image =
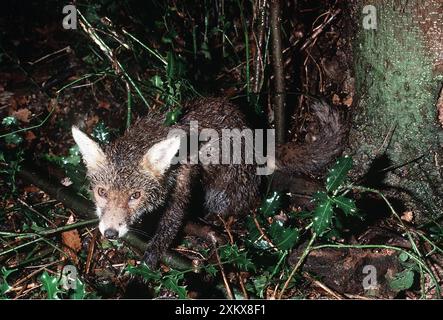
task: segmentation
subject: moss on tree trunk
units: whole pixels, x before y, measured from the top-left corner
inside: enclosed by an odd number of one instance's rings
[[[438,122],[436,105],[442,84],[443,47],[442,49],[443,7],[439,0],[431,1],[390,1],[357,1],[355,9],[358,29],[354,44],[354,53],[356,88],[359,99],[350,136],[350,146],[356,162],[356,176],[369,172],[367,183],[373,181],[375,186],[401,199],[407,208],[414,210],[418,221],[422,222],[441,215],[443,200],[443,190],[441,168],[443,161],[442,144],[442,130]],[[377,30],[367,30],[363,28],[363,7],[367,4],[375,5],[377,16]]]

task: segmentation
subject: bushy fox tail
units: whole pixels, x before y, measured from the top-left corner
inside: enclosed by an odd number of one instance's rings
[[[317,102],[312,105],[312,109],[317,119],[319,126],[319,132],[314,138],[315,140],[309,143],[291,142],[278,146],[276,150],[277,170],[284,174],[297,175],[304,175],[312,177],[317,177],[324,174],[325,170],[332,161],[342,153],[345,146],[345,138],[347,137],[348,127],[347,122],[344,117],[336,107],[332,107],[324,102]]]

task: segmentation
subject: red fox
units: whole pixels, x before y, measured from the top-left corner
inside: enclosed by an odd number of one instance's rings
[[[173,129],[179,129],[189,135],[191,121],[198,121],[199,129],[210,128],[215,133],[220,133],[225,129],[249,129],[246,119],[236,106],[222,98],[204,98],[188,102],[183,107],[183,114],[177,123],[170,127],[163,125],[163,115],[155,113],[141,119],[128,129],[123,136],[104,148],[74,126],[72,132],[75,141],[78,145],[87,170],[99,219],[99,229],[103,236],[110,239],[121,237],[128,231],[131,225],[146,215],[160,211],[160,217],[156,231],[148,246],[143,259],[150,267],[156,268],[162,255],[175,239],[183,224],[195,190],[203,191],[202,204],[206,215],[225,215],[247,214],[259,198],[263,176],[257,174],[257,164],[245,163],[235,164],[193,163],[182,161],[178,163],[174,160],[181,147],[188,142],[183,137],[167,135]],[[342,152],[345,127],[338,109],[329,107],[326,103],[316,102],[311,108],[316,115],[320,128],[319,133],[314,141],[308,144],[288,143],[276,147],[274,169],[287,175],[318,175],[337,156]]]

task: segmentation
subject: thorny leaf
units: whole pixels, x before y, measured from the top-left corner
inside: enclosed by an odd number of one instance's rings
[[[330,170],[326,180],[326,187],[328,192],[333,192],[337,190],[341,186],[345,179],[349,171],[352,167],[352,157],[346,156],[338,159],[334,166]]]
[[[58,277],[52,277],[45,271],[40,278],[40,282],[41,282],[43,286],[43,290],[47,292],[47,299],[53,300],[54,299],[60,299],[58,295],[58,294],[62,292],[59,288],[59,282],[57,278]]]
[[[317,235],[321,236],[328,228],[331,224],[332,217],[333,213],[332,202],[328,196],[324,197],[324,193],[318,193],[317,198],[317,205],[313,217],[313,228]]]
[[[264,217],[269,217],[275,215],[275,214],[280,207],[281,203],[281,196],[279,192],[274,191],[269,197],[265,199],[260,208],[260,212],[262,213]]]
[[[186,299],[187,297],[187,291],[185,286],[181,286],[179,285],[179,281],[183,279],[183,273],[175,271],[176,270],[171,270],[167,276],[166,275],[163,282],[163,286],[168,289],[178,294],[180,300],[181,299]]]
[[[354,200],[347,198],[343,196],[337,196],[332,198],[335,205],[339,208],[348,216],[353,215],[357,212],[356,205],[354,201]]]
[[[294,245],[295,245],[299,238],[299,231],[294,228],[284,228],[282,221],[274,221],[271,225],[269,229],[269,234],[273,242],[279,249],[284,250],[288,250],[292,249]]]
[[[247,256],[246,252],[244,250],[242,253],[236,244],[233,245],[225,245],[221,247],[220,248],[220,257],[222,261],[228,261],[232,263],[240,269],[245,270],[255,270],[255,266],[252,262]]]
[[[81,280],[77,278],[76,281],[76,286],[74,291],[71,296],[71,299],[76,300],[81,300],[85,299],[86,296],[85,285]]]
[[[0,270],[1,274],[0,291],[0,296],[2,296],[9,291],[10,287],[7,281],[8,276],[12,273],[18,270],[16,269],[11,269],[9,270],[4,267],[3,266]]]
[[[129,274],[136,275],[143,277],[146,281],[158,281],[162,278],[160,272],[151,270],[145,263],[143,263],[137,266],[129,266],[125,269]]]

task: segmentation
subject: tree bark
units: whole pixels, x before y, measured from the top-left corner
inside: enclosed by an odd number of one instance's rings
[[[393,196],[398,197],[406,205],[405,210],[413,210],[418,221],[424,222],[441,216],[441,209],[443,205],[442,156],[442,131],[438,123],[436,106],[443,79],[443,7],[440,0],[416,1],[353,1],[351,6],[353,10],[353,21],[357,31],[354,41],[354,69],[358,102],[350,136],[350,151],[355,161],[355,177],[366,174],[365,182]],[[364,5],[375,5],[377,17],[377,30],[368,30],[363,27]]]

